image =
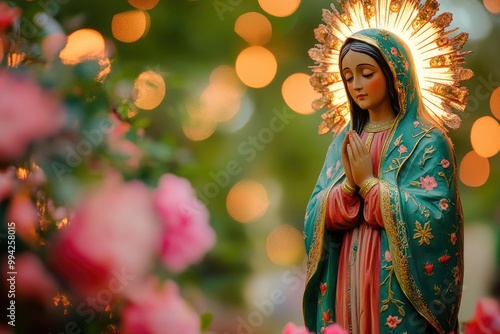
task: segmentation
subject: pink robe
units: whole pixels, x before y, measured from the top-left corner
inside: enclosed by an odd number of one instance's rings
[[[369,191],[364,200],[358,194],[352,197],[345,194],[339,184],[330,191],[328,212],[325,223],[328,229],[336,231],[344,231],[343,241],[340,253],[340,260],[338,272],[337,293],[335,304],[335,321],[344,328],[349,329],[349,333],[364,334],[378,333],[380,328],[379,321],[380,314],[379,305],[380,273],[381,258],[380,245],[380,229],[384,228],[381,214],[379,186],[375,186]],[[362,140],[366,142],[369,135],[373,136],[370,147],[370,154],[372,159],[374,176],[378,176],[380,156],[389,130],[370,134],[363,131],[361,135]]]

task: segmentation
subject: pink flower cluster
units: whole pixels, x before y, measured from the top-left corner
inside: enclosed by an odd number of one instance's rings
[[[204,204],[196,198],[195,192],[187,180],[171,174],[166,174],[160,179],[158,188],[154,195],[154,202],[155,208],[162,219],[166,233],[163,234],[161,240],[161,248],[162,260],[166,267],[175,272],[179,272],[184,270],[191,264],[200,261],[203,256],[215,243],[215,233],[208,224],[209,214]]]
[[[28,300],[30,299],[39,301],[46,305],[52,304],[52,299],[57,293],[58,286],[55,280],[38,257],[32,253],[26,253],[28,252],[20,254],[16,259],[16,267],[18,274],[16,278],[16,293],[18,298]]]
[[[144,184],[138,181],[124,182],[120,179],[111,178],[88,193],[80,200],[69,220],[69,225],[61,230],[51,244],[48,256],[49,265],[83,301],[94,301],[88,305],[99,311],[119,300],[125,300],[125,308],[122,315],[124,333],[161,333],[167,326],[177,333],[199,333],[199,322],[197,314],[191,310],[180,296],[178,286],[169,281],[162,284],[151,279],[150,272],[155,261],[159,260],[171,271],[178,272],[201,260],[205,254],[215,244],[215,234],[209,224],[209,215],[205,206],[196,199],[194,190],[188,180],[167,173],[161,178],[157,189],[153,192]]]
[[[200,334],[200,318],[185,301],[180,296],[179,289],[175,282],[169,281],[162,284],[155,279],[151,279],[139,289],[129,296],[129,300],[122,313],[121,334],[158,334],[169,333]]]
[[[36,140],[56,134],[66,122],[66,115],[60,101],[48,91],[41,88],[32,78],[25,76],[12,74],[4,70],[0,70],[0,161],[9,161],[20,159],[24,154],[29,144]]]
[[[149,190],[145,185],[137,181],[124,183],[113,180],[103,184],[81,200],[70,220],[70,224],[58,235],[52,246],[49,259],[52,266],[61,276],[83,299],[95,296],[102,290],[108,290],[115,294],[122,292],[133,283],[138,283],[144,278],[152,264],[154,254],[156,254],[159,246],[158,237],[160,230],[154,211]]]

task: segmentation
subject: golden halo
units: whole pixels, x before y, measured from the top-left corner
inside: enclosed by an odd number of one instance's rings
[[[323,9],[323,23],[315,31],[315,37],[321,43],[309,50],[309,55],[316,62],[312,69],[311,84],[322,96],[313,102],[313,107],[316,111],[325,107],[326,111],[322,116],[323,120],[319,128],[320,135],[330,132],[336,134],[350,121],[350,115],[347,96],[343,84],[338,64],[340,49],[346,39],[358,31],[369,28],[380,28],[394,33],[406,43],[412,53],[417,71],[422,98],[430,115],[454,130],[460,126],[460,119],[454,110],[463,112],[467,103],[468,93],[467,88],[460,86],[460,82],[471,78],[473,74],[472,70],[461,67],[465,61],[465,55],[471,53],[461,51],[469,35],[463,32],[450,37],[458,29],[446,30],[452,20],[452,14],[447,12],[434,18],[439,8],[439,3],[435,0],[428,0],[422,5],[419,0],[337,0],[341,7],[340,11],[331,3],[331,11]]]

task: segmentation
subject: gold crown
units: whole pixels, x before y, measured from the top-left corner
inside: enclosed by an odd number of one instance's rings
[[[380,28],[394,33],[406,43],[412,54],[417,70],[421,94],[426,108],[433,118],[454,129],[460,126],[460,119],[454,110],[464,111],[468,96],[467,88],[460,86],[460,82],[472,78],[473,72],[462,67],[469,52],[461,51],[469,36],[464,31],[451,37],[458,29],[445,30],[452,21],[452,14],[447,12],[435,17],[440,5],[436,0],[428,0],[422,5],[419,0],[337,0],[340,4],[340,11],[331,3],[331,11],[323,9],[323,23],[315,31],[315,37],[321,43],[309,50],[310,57],[314,60],[316,65],[312,67],[313,73],[310,81],[315,90],[322,96],[313,102],[313,108],[317,110],[325,108],[319,130],[320,135],[330,132],[337,134],[350,120],[348,100],[343,84],[338,62],[340,50],[345,40],[358,31],[368,28]]]

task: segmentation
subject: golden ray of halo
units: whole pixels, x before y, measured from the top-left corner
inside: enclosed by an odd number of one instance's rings
[[[350,116],[347,97],[339,70],[338,62],[340,49],[346,39],[358,31],[368,28],[381,28],[394,33],[406,43],[412,54],[417,70],[422,97],[426,108],[433,117],[454,130],[460,126],[460,118],[454,111],[464,111],[469,93],[465,87],[460,87],[460,82],[470,79],[474,74],[471,70],[462,67],[469,52],[461,51],[468,38],[468,33],[462,32],[450,38],[458,29],[446,30],[452,20],[452,14],[447,12],[435,17],[439,9],[438,0],[426,0],[424,4],[417,0],[337,0],[340,4],[340,11],[331,3],[331,10],[324,9],[322,15],[324,23],[314,30],[315,36],[320,43],[308,51],[315,64],[312,68],[311,84],[322,96],[313,102],[314,110],[325,109],[319,131],[320,135],[332,132],[336,134],[349,122]]]

